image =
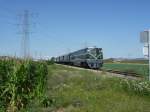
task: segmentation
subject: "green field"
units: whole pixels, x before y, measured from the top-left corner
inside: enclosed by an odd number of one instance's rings
[[[46,93],[48,98],[50,102],[48,107],[47,108],[41,107],[35,103],[32,103],[32,104],[28,110],[30,112],[149,112],[150,110],[150,85],[148,82],[140,83],[142,82],[130,81],[124,79],[116,78],[110,76],[106,76],[105,73],[99,74],[101,73],[95,73],[85,70],[81,70],[65,67],[62,65],[52,65],[50,66],[49,67],[49,73],[47,81],[47,91]],[[140,85],[140,87],[137,86]]]
[[[134,72],[145,78],[148,78],[148,65],[146,64],[135,64],[121,63],[105,63],[103,67],[104,70],[107,69],[117,70],[122,71]]]
[[[141,59],[141,60],[127,59],[123,60],[120,60],[119,63],[126,63],[139,64],[148,64],[149,62],[149,61],[145,59],[146,60]],[[115,59],[111,58],[107,59],[104,59],[104,63],[115,63],[116,62]]]

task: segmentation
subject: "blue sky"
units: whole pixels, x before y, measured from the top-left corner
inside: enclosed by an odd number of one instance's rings
[[[41,56],[56,56],[67,53],[71,51],[77,50],[85,47],[85,43],[88,46],[95,46],[103,48],[104,56],[105,58],[114,57],[127,57],[131,58],[138,57],[143,57],[142,48],[143,44],[139,43],[139,33],[144,30],[150,28],[150,0],[0,0],[0,35],[0,55],[21,55],[21,46],[20,48],[21,40],[21,34],[17,34],[21,32],[21,26],[17,25],[17,24],[21,23],[20,15],[27,9],[34,15],[30,18],[31,22],[30,31],[33,32],[30,36],[30,45],[31,53],[34,57]]]

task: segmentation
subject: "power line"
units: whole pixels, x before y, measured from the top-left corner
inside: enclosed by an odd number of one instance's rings
[[[3,14],[1,14],[0,21],[2,25],[2,23],[5,24],[15,24],[13,21],[17,19],[12,17],[14,16],[10,16]]]
[[[7,7],[4,5],[0,7],[0,12],[4,12],[8,14],[8,15],[12,14],[12,16],[14,12],[15,14],[16,10],[15,8]]]

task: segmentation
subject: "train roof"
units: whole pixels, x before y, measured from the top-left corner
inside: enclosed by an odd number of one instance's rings
[[[66,55],[74,53],[85,49],[92,49],[97,48],[99,47],[94,46],[90,46],[92,47],[88,47],[74,51],[67,54],[62,55],[55,57],[57,58],[62,56],[66,56]],[[100,49],[102,49],[102,48],[98,48]]]
[[[86,47],[90,49],[91,48],[98,48],[96,46],[92,46],[90,47]]]

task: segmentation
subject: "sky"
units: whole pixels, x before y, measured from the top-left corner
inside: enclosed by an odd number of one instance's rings
[[[139,58],[143,57],[142,50],[143,45],[140,41],[140,31],[146,30],[150,28],[150,0],[0,0],[0,55],[20,56],[22,51],[21,47],[22,33],[22,17],[24,10],[28,10],[30,13],[29,21],[30,25],[29,29],[30,33],[30,54],[34,57],[53,57],[68,53],[73,51],[78,50],[87,46],[95,46],[99,47],[103,49],[104,58],[116,57],[131,58]]]

